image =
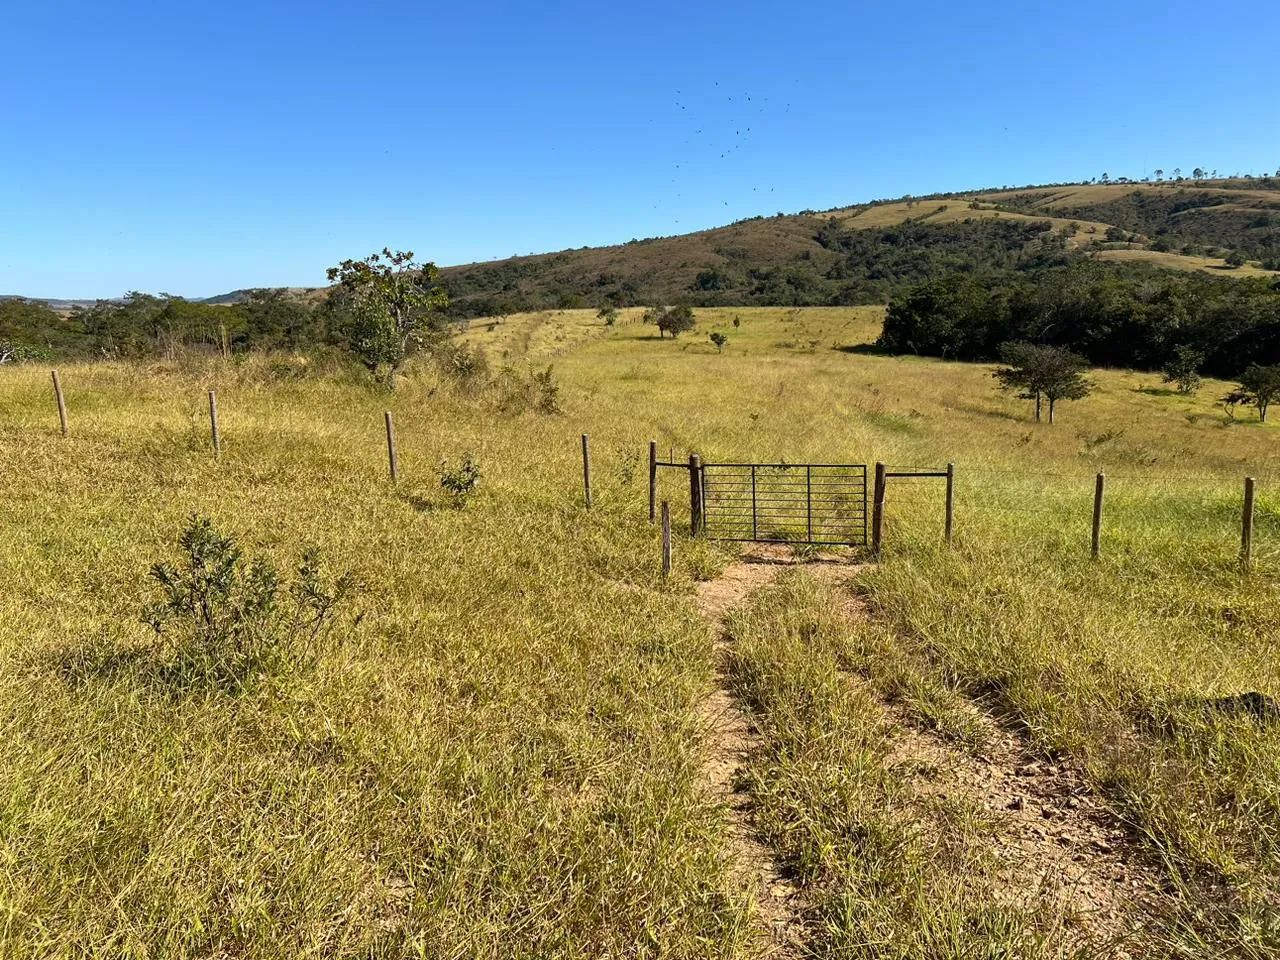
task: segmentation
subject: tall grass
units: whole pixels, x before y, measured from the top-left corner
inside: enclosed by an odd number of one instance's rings
[[[726,865],[722,817],[698,785],[703,746],[694,708],[713,682],[710,641],[688,598],[691,579],[713,574],[727,554],[711,543],[680,541],[675,579],[662,583],[637,460],[648,440],[708,459],[958,464],[956,551],[939,549],[938,487],[891,487],[887,556],[865,584],[881,627],[920,669],[1012,713],[1044,748],[1079,755],[1115,805],[1181,875],[1203,873],[1232,884],[1223,906],[1242,939],[1265,945],[1276,879],[1277,734],[1268,719],[1205,704],[1243,691],[1277,695],[1274,482],[1280,471],[1270,426],[1226,422],[1211,402],[1219,383],[1192,399],[1147,392],[1155,377],[1103,370],[1098,396],[1062,408],[1057,426],[1029,424],[1024,404],[996,393],[986,368],[851,352],[875,333],[877,309],[700,310],[698,332],[665,342],[631,317],[608,330],[584,312],[474,324],[466,338],[498,365],[556,366],[563,416],[510,407],[482,390],[460,390],[423,367],[391,397],[352,374],[300,364],[82,365],[64,370],[72,436],[60,438],[45,369],[0,370],[0,953],[16,956],[583,956],[745,956],[749,899]],[[121,662],[151,640],[139,612],[156,598],[147,577],[193,511],[283,569],[308,545],[361,582],[343,626],[309,667],[242,691],[171,697],[131,669],[67,671],[67,663]],[[817,757],[804,793],[772,773],[757,784],[761,802],[779,818],[819,805],[876,749],[874,739]],[[852,724],[866,704],[797,665],[780,639],[754,646],[758,677],[809,685]],[[1245,471],[1261,477],[1258,570],[1244,578],[1236,567],[1238,485]],[[1102,561],[1087,561],[1090,478],[1100,468],[1112,474]],[[481,485],[461,510],[440,487],[436,467],[469,454],[481,465]],[[380,414],[389,406],[397,418],[402,484],[389,487]],[[578,434],[592,434],[596,506],[581,507]],[[223,461],[210,457],[204,390],[217,387],[222,415]],[[920,956],[925,919],[902,915],[900,955]],[[682,515],[688,483],[670,475],[661,490]],[[893,785],[866,771],[868,798]],[[716,328],[730,338],[721,356],[705,336]],[[921,889],[941,889],[919,857]]]

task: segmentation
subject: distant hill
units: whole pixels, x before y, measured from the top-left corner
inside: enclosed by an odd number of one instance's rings
[[[442,272],[457,311],[465,315],[502,314],[522,309],[687,301],[701,305],[883,302],[897,289],[938,265],[937,247],[951,248],[948,265],[998,263],[1041,252],[1050,238],[1067,251],[1096,258],[1146,262],[1154,266],[1239,277],[1275,274],[1280,267],[1280,178],[1100,183],[990,190],[905,198],[829,210],[751,219],[695,233],[444,268]],[[1225,261],[1235,251],[1248,261],[1234,270]]]
[[[458,316],[494,315],[534,309],[686,302],[696,305],[753,305],[849,304],[886,302],[895,292],[942,269],[1014,268],[1064,254],[1239,278],[1276,275],[1280,268],[1280,178],[1070,184],[973,191],[886,200],[823,211],[752,218],[706,231],[442,268],[442,276]],[[192,302],[224,306],[245,302],[250,291],[242,289]],[[326,288],[281,288],[312,305],[323,298]],[[62,312],[94,301],[31,298]],[[1232,267],[1226,260],[1232,254],[1245,262]]]

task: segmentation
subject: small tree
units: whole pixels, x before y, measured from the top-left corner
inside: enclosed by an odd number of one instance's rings
[[[1001,357],[1007,366],[995,371],[994,375],[1004,388],[1020,390],[1018,397],[1034,400],[1036,421],[1041,422],[1042,402],[1046,398],[1049,403],[1049,424],[1054,423],[1056,403],[1060,400],[1081,399],[1093,391],[1093,384],[1082,375],[1086,365],[1084,358],[1068,350],[1052,346],[1010,341],[1000,347]]]
[[[1202,382],[1199,369],[1204,360],[1203,354],[1189,346],[1180,346],[1175,350],[1173,358],[1164,366],[1164,382],[1176,384],[1179,393],[1186,395],[1194,394]]]
[[[709,339],[716,346],[718,354],[721,352],[728,341],[728,337],[724,334],[718,331],[710,334]]]
[[[693,329],[695,322],[692,309],[686,305],[664,308],[653,308],[646,312],[645,318],[647,322],[654,322],[659,330],[660,338],[669,332],[674,340],[679,334]]]
[[[606,326],[612,326],[616,323],[618,316],[618,311],[615,306],[609,305],[600,309],[597,314],[597,318],[603,321]]]
[[[1254,364],[1249,366],[1240,378],[1239,389],[1227,395],[1238,403],[1252,404],[1257,407],[1260,421],[1265,423],[1270,403],[1280,394],[1280,365],[1265,366]]]
[[[1243,252],[1236,250],[1232,250],[1225,258],[1225,263],[1232,268],[1238,268],[1244,266],[1247,260]]]
[[[393,251],[385,247],[381,254],[375,253],[361,260],[347,260],[327,271],[327,278],[338,283],[340,301],[338,308],[340,329],[350,348],[373,374],[385,369],[389,386],[405,361],[422,344],[426,331],[442,328],[441,313],[448,303],[447,292],[438,284],[439,272],[433,263],[418,264],[411,251]]]

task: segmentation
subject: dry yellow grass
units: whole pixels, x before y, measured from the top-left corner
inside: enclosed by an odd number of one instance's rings
[[[692,609],[692,580],[713,575],[726,556],[715,544],[680,538],[675,579],[660,582],[655,532],[644,520],[644,446],[651,437],[680,458],[958,463],[957,551],[940,550],[937,486],[892,486],[885,562],[864,580],[880,640],[923,678],[1007,712],[1041,748],[1079,759],[1112,805],[1177,872],[1199,869],[1230,883],[1205,936],[1234,936],[1241,955],[1265,956],[1266,904],[1276,891],[1280,748],[1275,725],[1204,705],[1244,690],[1279,697],[1280,457],[1271,425],[1226,421],[1211,382],[1195,398],[1168,394],[1154,374],[1098,370],[1099,393],[1062,408],[1056,426],[1030,424],[1028,405],[995,391],[989,367],[856,352],[877,330],[882,308],[698,310],[698,331],[671,342],[629,316],[608,329],[587,310],[474,323],[467,336],[498,364],[554,364],[565,412],[557,417],[501,408],[490,387],[466,391],[421,365],[392,397],[349,373],[319,373],[298,362],[131,366],[89,363],[64,370],[73,436],[60,438],[45,369],[0,370],[0,754],[0,952],[8,956],[594,956],[747,957],[749,898],[725,870],[722,817],[696,785],[703,747],[695,713],[713,678],[711,641]],[[308,542],[364,581],[338,639],[311,666],[237,694],[174,695],[134,666],[152,643],[137,614],[152,593],[146,574],[193,510],[209,515],[248,550],[287,565]],[[896,834],[845,789],[896,790],[891,772],[848,768],[876,755],[875,740],[805,753],[819,765],[758,786],[824,828],[873,839],[822,873],[855,881],[892,859]],[[788,593],[786,644],[759,633],[752,657],[786,684],[770,709],[776,719],[805,703],[827,703],[851,732],[867,706],[804,665],[806,591]],[[892,956],[967,957],[975,942],[922,940],[924,929],[1017,944],[1037,919],[1009,915],[1000,927],[946,926],[952,915],[898,918]],[[953,887],[958,910],[982,907],[954,859],[913,842],[911,891]],[[1257,573],[1243,578],[1235,565],[1240,480],[1247,471],[1260,477]],[[482,487],[463,510],[441,495],[434,467],[469,451],[481,462]],[[1097,469],[1112,476],[1102,563],[1087,560],[1089,497]],[[395,410],[401,438],[402,489],[387,485],[380,413]],[[216,386],[223,406],[224,461],[209,458],[203,391]],[[581,508],[577,436],[593,435],[597,507]],[[866,915],[833,915],[832,942],[850,944]],[[688,483],[668,473],[661,492],[682,510]],[[857,637],[833,638],[824,626],[823,664]],[[713,329],[729,336],[722,355],[706,339]]]
[[[1238,268],[1231,268],[1221,259],[1139,249],[1100,250],[1094,255],[1097,259],[1127,262],[1142,262],[1169,269],[1192,270],[1209,273],[1216,276],[1235,277],[1273,277],[1280,276],[1279,272],[1263,269],[1255,262],[1246,264]]]

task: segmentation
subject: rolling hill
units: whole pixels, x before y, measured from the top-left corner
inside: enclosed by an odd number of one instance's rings
[[[901,261],[920,261],[922,250],[968,237],[980,241],[959,259],[997,260],[1043,246],[1046,238],[1057,238],[1065,250],[1105,260],[1138,261],[1169,269],[1204,271],[1228,277],[1280,275],[1280,178],[1063,185],[902,198],[817,212],[759,217],[696,233],[450,267],[442,271],[457,309],[466,315],[503,314],[514,310],[616,303],[622,305],[685,300],[702,305],[882,302],[902,280],[917,279]],[[979,231],[991,229],[994,222],[1007,229],[997,252]],[[1247,263],[1233,269],[1224,259],[1237,250]]]

